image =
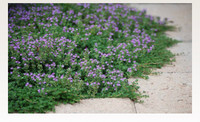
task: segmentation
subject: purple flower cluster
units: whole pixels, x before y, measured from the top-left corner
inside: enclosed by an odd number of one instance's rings
[[[124,75],[123,70],[129,73],[133,73],[137,71],[137,59],[144,52],[150,53],[154,47],[153,43],[155,42],[147,32],[141,28],[139,23],[142,21],[142,16],[150,20],[150,23],[154,21],[153,16],[145,15],[146,10],[140,12],[133,8],[130,8],[125,5],[119,4],[99,4],[93,9],[96,13],[96,14],[89,12],[85,15],[84,11],[91,8],[91,4],[80,3],[76,6],[82,9],[78,12],[71,9],[64,12],[60,7],[53,4],[40,6],[28,6],[28,9],[21,6],[9,9],[8,40],[9,38],[9,54],[13,54],[8,58],[11,63],[10,74],[13,74],[13,67],[18,71],[25,71],[24,76],[29,78],[42,88],[37,90],[40,94],[44,89],[43,85],[47,85],[46,82],[53,81],[57,82],[65,80],[68,82],[73,83],[81,80],[81,76],[85,77],[84,81],[86,86],[101,86],[102,90],[111,90],[109,89],[117,90],[123,83],[127,82],[127,78]],[[31,87],[35,84],[29,84],[33,82],[28,82],[24,85],[27,87]],[[82,48],[83,43],[92,46],[88,48],[85,46],[83,50]],[[69,71],[70,66],[75,74]],[[32,73],[29,69],[33,69],[36,73]],[[123,65],[129,66],[124,70]],[[135,15],[130,15],[130,13],[138,13]],[[128,20],[126,21],[128,22],[120,21],[122,19]],[[165,22],[159,21],[160,25]],[[151,33],[155,36],[156,36],[156,33]],[[40,72],[39,69],[45,70]],[[18,26],[20,22],[22,26]],[[99,45],[107,45],[102,47]],[[156,32],[158,30],[151,30]],[[22,77],[19,74],[18,77]]]

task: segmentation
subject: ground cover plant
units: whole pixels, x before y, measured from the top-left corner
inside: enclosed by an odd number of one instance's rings
[[[172,61],[173,54],[169,51],[166,48],[178,42],[165,36],[164,32],[173,28],[167,25],[167,19],[161,21],[160,19],[146,14],[146,10],[140,11],[134,8],[130,8],[123,4],[87,4],[83,3],[81,4],[9,4],[8,15],[8,104],[8,113],[16,112],[21,113],[33,113],[35,112],[42,113],[53,110],[55,105],[61,103],[75,103],[80,101],[80,99],[91,98],[120,97],[120,98],[127,97],[137,102],[141,97],[145,97],[146,95],[138,91],[139,87],[136,81],[128,82],[128,78],[132,77],[136,77],[148,78],[148,74],[151,72],[151,68],[159,68]]]

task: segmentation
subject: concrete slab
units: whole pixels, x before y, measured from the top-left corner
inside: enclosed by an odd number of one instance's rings
[[[167,66],[160,68],[162,69],[158,69],[152,72],[159,72],[163,73],[161,72],[168,73],[177,73],[175,72],[184,73],[192,73],[192,64],[191,59],[192,61],[191,57],[193,56],[189,55],[190,56],[175,56],[176,62],[173,62],[172,65],[165,65]]]
[[[191,113],[192,111],[192,84],[192,74],[190,73],[163,73],[163,74],[152,76],[150,76],[150,79],[146,80],[142,79],[139,79],[138,83],[140,87],[140,92],[145,91],[147,92],[145,93],[149,95],[149,98],[147,98],[143,99],[145,103],[137,103],[135,104],[137,112],[140,113]],[[129,80],[133,80],[135,79],[131,79]]]
[[[150,98],[144,99],[144,104],[135,104],[137,112],[140,113],[192,113],[192,8],[191,4],[131,4],[132,7],[135,7],[141,10],[145,8],[147,10],[147,14],[158,16],[162,18],[166,17],[175,22],[170,25],[174,25],[179,29],[174,32],[166,32],[169,37],[183,41],[183,43],[180,43],[168,49],[176,54],[180,54],[176,56],[176,62],[172,63],[172,65],[168,65],[160,69],[156,69],[155,72],[163,72],[159,75],[150,75],[148,80],[141,79],[140,78],[138,82],[140,87],[140,91],[146,91]],[[131,81],[135,79],[129,79]]]
[[[136,111],[134,107],[134,104],[130,99],[126,98],[97,98],[95,99],[85,99],[80,101],[80,103],[76,103],[72,105],[70,104],[65,104],[67,105],[62,104],[58,106],[55,107],[56,111],[55,112],[58,113],[136,113]],[[53,112],[49,112],[49,113],[53,113]]]
[[[176,61],[171,63],[170,65],[167,65],[163,67],[160,69],[156,69],[156,72],[166,72],[164,73],[168,72],[170,73],[177,72],[182,73],[180,72],[187,73],[192,73],[192,43],[179,43],[177,44],[172,47],[167,50],[169,50],[176,55],[175,57]]]
[[[192,39],[192,4],[190,3],[183,4],[175,3],[172,4],[168,3],[153,4],[145,3],[138,3],[136,4],[130,4],[130,6],[136,8],[140,10],[146,9],[147,10],[147,14],[154,16],[159,16],[161,19],[168,18],[168,20],[171,20],[175,23],[171,23],[168,25],[173,25],[177,27],[177,31],[169,32],[167,32],[167,35],[172,38],[184,41],[191,41]]]
[[[180,54],[182,57],[182,55],[185,56],[193,54],[192,53],[192,43],[191,43],[181,42],[183,43],[179,43],[167,49],[169,50],[173,53],[176,54]]]

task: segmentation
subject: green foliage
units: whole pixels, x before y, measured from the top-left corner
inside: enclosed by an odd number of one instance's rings
[[[8,70],[9,74],[8,83],[8,109],[9,113],[17,112],[20,113],[43,113],[54,110],[54,106],[60,103],[68,103],[72,104],[78,102],[82,99],[91,98],[103,98],[110,97],[121,98],[125,97],[137,102],[143,97],[148,97],[143,93],[139,92],[139,87],[137,81],[128,82],[128,78],[133,77],[139,77],[147,79],[150,73],[152,68],[159,68],[173,61],[173,54],[166,49],[179,41],[167,37],[164,32],[175,28],[171,26],[167,26],[168,20],[162,21],[158,18],[147,15],[145,10],[139,11],[120,4],[30,4],[9,4],[9,26],[8,41],[9,45],[8,58]]]

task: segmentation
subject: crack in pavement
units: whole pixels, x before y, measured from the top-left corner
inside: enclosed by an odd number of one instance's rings
[[[133,102],[136,114],[137,114],[137,109],[134,102]]]

